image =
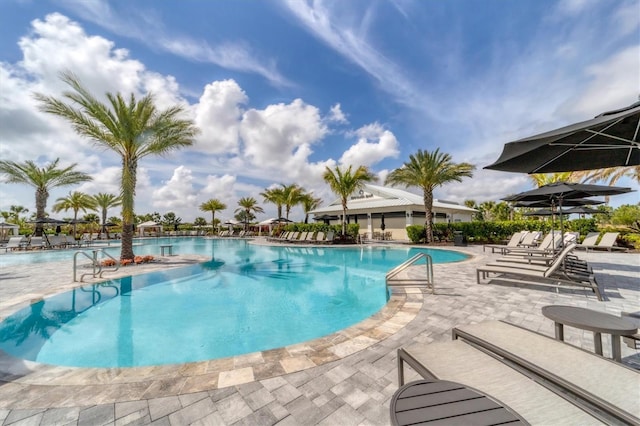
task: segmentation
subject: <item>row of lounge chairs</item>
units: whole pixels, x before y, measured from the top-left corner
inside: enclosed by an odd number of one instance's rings
[[[221,231],[218,235],[218,237],[230,237],[241,238],[252,237],[256,234],[252,231],[245,231],[243,230],[236,233],[234,231],[230,231],[226,230],[227,231]]]
[[[603,297],[591,267],[584,261],[571,254],[578,245],[574,242],[565,245],[563,249],[559,252],[553,249],[533,249],[515,248],[508,251],[500,258],[481,267],[477,268],[477,283],[481,285],[482,279],[505,281],[516,283],[559,287],[584,288],[593,291],[599,300],[603,300]]]
[[[267,240],[274,242],[299,243],[322,244],[332,244],[334,239],[334,231],[328,231],[326,235],[323,231],[314,232],[314,231],[303,232],[293,231],[285,231],[276,237],[268,237]]]
[[[52,235],[50,236],[42,237],[33,236],[29,237],[21,236],[11,237],[4,247],[5,251],[23,250],[46,249],[64,248],[81,247],[85,242],[82,240],[76,240],[74,237],[66,235]]]
[[[487,244],[483,246],[483,251],[490,247],[493,254],[498,251],[503,255],[518,249],[527,249],[536,248],[542,250],[549,250],[552,243],[558,243],[555,249],[558,249],[562,240],[564,243],[564,245],[575,242],[578,249],[593,250],[622,250],[627,251],[626,247],[619,247],[615,245],[619,233],[615,232],[610,232],[603,234],[601,239],[599,232],[594,232],[588,233],[582,243],[578,243],[579,232],[565,232],[561,240],[559,231],[552,231],[542,240],[540,240],[541,233],[537,231],[521,231],[513,234],[509,241],[505,244]]]

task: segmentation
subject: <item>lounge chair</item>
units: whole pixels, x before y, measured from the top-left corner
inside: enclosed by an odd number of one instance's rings
[[[615,246],[616,241],[619,234],[618,232],[608,232],[603,235],[598,244],[589,245],[581,244],[580,247],[588,251],[588,249],[597,250],[603,249],[609,251],[617,250],[628,251],[627,247],[621,247]]]
[[[5,248],[5,251],[12,250],[21,250],[27,247],[28,241],[24,236],[12,236],[14,237],[10,237],[8,242],[7,243],[3,248]]]
[[[593,246],[595,246],[600,235],[600,232],[591,232],[587,234],[587,235],[582,242],[582,243],[576,245],[576,248],[581,249],[587,249]]]
[[[36,249],[43,249],[47,247],[46,242],[43,237],[39,237],[33,236],[29,239],[29,242],[27,248],[31,250]]]
[[[325,238],[323,242],[325,244],[332,244],[334,239],[334,235],[335,235],[334,231],[328,231]]]
[[[523,237],[519,244],[520,247],[529,248],[533,248],[538,246],[542,233],[539,231],[531,231],[526,234]]]
[[[586,271],[567,270],[562,268],[564,260],[575,247],[575,244],[570,244],[563,249],[549,266],[539,268],[525,267],[525,265],[501,264],[488,264],[482,267],[477,268],[477,283],[481,285],[481,279],[488,279],[490,274],[501,274],[500,276],[491,278],[510,282],[558,287],[580,287],[590,289],[594,292],[599,300],[603,300],[603,298],[593,274]]]
[[[530,424],[601,424],[598,411],[591,405],[579,404],[573,397],[574,393],[587,394],[587,398],[596,399],[608,408],[621,405],[631,412],[630,417],[637,415],[633,397],[637,379],[630,369],[546,336],[508,324],[492,321],[476,324],[487,331],[487,339],[494,337],[500,339],[482,345],[485,336],[477,326],[460,326],[453,329],[453,341],[432,343],[414,343],[398,349],[398,379],[401,386],[404,382],[404,364],[408,365],[422,377],[453,381],[480,391],[496,399],[516,412]],[[547,378],[554,379],[558,377],[567,378],[558,388],[549,386]],[[601,378],[600,374],[585,374],[585,370],[611,373],[610,377]],[[515,366],[523,358],[531,369]],[[622,380],[624,389],[617,391],[615,387],[617,380]],[[510,358],[512,352],[523,355],[514,362]],[[607,384],[603,389],[596,388],[601,381]],[[462,418],[455,424],[466,424]]]
[[[286,240],[288,242],[294,242],[298,241],[300,234],[300,232],[296,231],[295,231],[288,236]]]
[[[521,232],[514,233],[506,245],[504,244],[487,244],[483,245],[483,252],[487,248],[491,248],[491,253],[495,253],[496,249],[500,251],[503,255],[506,249],[518,247],[523,238],[529,231],[519,231]]]
[[[319,243],[323,243],[325,238],[325,235],[323,231],[318,231],[315,236],[314,240],[312,240],[312,242]]]
[[[521,256],[526,255],[541,254],[545,254],[552,253],[556,250],[559,249],[562,243],[562,236],[559,231],[552,231],[548,234],[547,234],[537,247],[533,248],[521,247],[510,248],[506,249],[505,255],[514,255]]]

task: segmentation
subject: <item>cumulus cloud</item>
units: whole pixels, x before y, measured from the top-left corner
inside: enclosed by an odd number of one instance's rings
[[[394,134],[378,123],[374,123],[359,128],[355,133],[359,140],[347,150],[343,154],[339,161],[341,164],[350,165],[357,167],[361,165],[367,166],[371,166],[388,157],[397,158],[399,154],[399,144]]]
[[[295,167],[295,163],[305,163],[312,151],[311,146],[317,143],[327,134],[328,130],[321,118],[318,108],[307,104],[300,99],[296,99],[287,105],[282,103],[268,106],[264,110],[251,109],[246,112],[241,121],[240,132],[244,146],[243,153],[251,165],[274,170],[285,170],[289,167]]]
[[[197,192],[194,187],[194,179],[190,170],[184,166],[180,166],[175,169],[172,177],[165,185],[153,191],[153,206],[165,210],[170,211],[183,210],[188,207],[190,209],[197,204]]]
[[[201,132],[197,139],[196,149],[213,154],[226,152],[237,153],[239,146],[239,126],[243,111],[241,105],[248,103],[248,97],[235,81],[230,80],[216,81],[207,85],[195,108],[195,124],[200,128]]]

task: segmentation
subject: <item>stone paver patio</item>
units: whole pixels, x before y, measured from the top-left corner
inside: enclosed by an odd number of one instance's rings
[[[333,335],[284,348],[220,360],[171,366],[125,369],[85,369],[47,366],[0,355],[0,425],[104,424],[219,425],[389,425],[388,409],[391,397],[397,388],[396,349],[412,342],[446,341],[451,339],[450,329],[457,325],[493,319],[505,320],[553,337],[553,323],[542,316],[540,307],[551,304],[575,305],[618,315],[622,311],[640,311],[640,256],[636,253],[577,253],[592,265],[608,299],[602,303],[587,291],[511,285],[475,284],[475,268],[495,258],[497,254],[484,253],[478,245],[458,249],[474,256],[468,261],[434,266],[436,294],[413,288],[395,290],[386,308],[369,319]],[[0,320],[33,301],[74,287],[70,262],[3,267],[0,271]],[[202,260],[199,256],[175,256],[158,263],[127,269],[125,273],[139,273],[160,268],[177,267]],[[592,334],[569,327],[565,329],[565,341],[593,351]],[[640,366],[637,352],[623,345],[623,358],[629,365]],[[415,276],[422,274],[422,268],[414,267],[408,273]],[[607,337],[603,336],[605,356],[610,355]]]

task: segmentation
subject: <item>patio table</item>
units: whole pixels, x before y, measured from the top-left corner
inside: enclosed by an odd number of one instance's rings
[[[564,325],[566,325],[593,332],[595,352],[599,355],[603,355],[601,335],[603,333],[611,335],[612,357],[615,361],[621,362],[621,349],[620,336],[632,335],[638,332],[636,324],[631,320],[601,312],[579,307],[558,305],[551,305],[542,308],[542,314],[555,322],[555,336],[557,340],[564,341]]]
[[[442,380],[418,380],[406,384],[398,389],[391,400],[390,409],[391,421],[393,425],[436,424],[475,424],[494,425],[507,423],[511,425],[522,424],[529,424],[523,418],[508,407],[487,395],[479,391],[458,383]]]

